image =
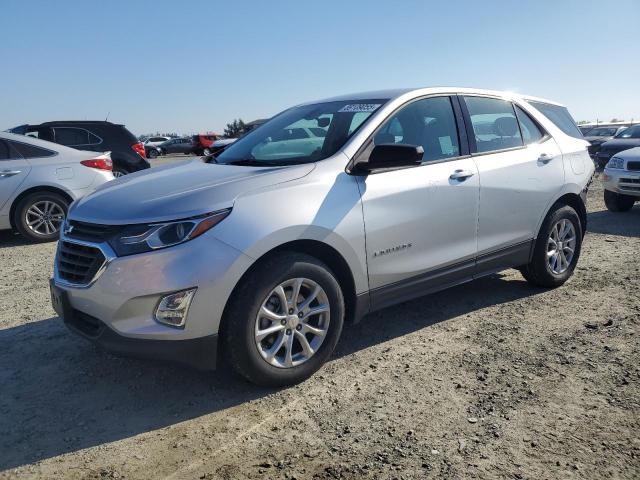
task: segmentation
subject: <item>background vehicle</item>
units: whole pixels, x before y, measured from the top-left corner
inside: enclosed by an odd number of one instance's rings
[[[157,157],[162,155],[162,151],[159,146],[151,145],[144,145],[145,153],[146,157],[150,159],[152,159],[157,158]]]
[[[200,156],[204,155],[208,155],[212,152],[211,148],[214,142],[222,136],[215,134],[199,134],[192,136],[193,149],[193,153]]]
[[[75,203],[69,214],[70,233],[63,233],[55,265],[52,298],[57,311],[73,331],[119,352],[168,358],[213,369],[218,354],[248,380],[265,385],[289,385],[306,379],[331,356],[346,319],[357,320],[367,313],[511,267],[517,267],[532,285],[558,287],[572,275],[578,260],[587,219],[583,198],[595,169],[582,135],[565,107],[551,101],[477,89],[427,88],[373,92],[330,99],[289,108],[205,162],[193,162],[155,170],[133,182],[119,183]],[[88,248],[100,270],[68,268],[77,248]]]
[[[614,154],[605,167],[603,177],[605,204],[610,211],[619,212],[629,211],[633,206],[635,202],[640,201],[640,146]]]
[[[157,147],[163,155],[167,154],[182,153],[186,155],[192,155],[194,152],[194,146],[192,138],[188,137],[183,138],[175,138],[164,142],[158,145]]]
[[[52,121],[36,125],[24,125],[11,129],[10,132],[26,135],[81,150],[100,152],[111,152],[111,158],[113,162],[113,175],[117,177],[151,167],[147,161],[144,147],[131,132],[126,129],[124,125],[103,121]]]
[[[590,144],[588,150],[590,155],[595,156],[599,149],[601,144],[613,138],[617,134],[626,129],[628,127],[622,126],[602,126],[589,129],[585,135],[584,133],[585,138]]]
[[[143,143],[145,146],[157,146],[164,142],[165,142],[171,139],[170,137],[162,136],[154,136],[146,139]]]
[[[600,168],[604,168],[611,157],[619,152],[640,146],[640,125],[635,125],[625,129],[617,134],[614,138],[601,144],[595,158],[597,163]]]
[[[111,171],[112,163],[108,153],[97,155],[93,152],[80,151],[49,142],[10,133],[0,133],[0,229],[16,229],[27,239],[38,242],[56,240],[70,203],[114,178]]]

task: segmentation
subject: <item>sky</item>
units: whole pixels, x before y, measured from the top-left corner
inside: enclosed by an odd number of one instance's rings
[[[36,124],[47,120],[103,119],[126,124],[132,133],[222,131],[227,123],[238,117],[248,121],[271,116],[294,104],[354,92],[390,88],[450,85],[514,91],[552,99],[567,105],[576,120],[640,119],[640,57],[637,37],[640,26],[640,0],[593,1],[583,0],[490,1],[460,0],[435,1],[401,0],[244,1],[40,0],[0,0],[1,21],[0,34],[0,130],[25,123]]]

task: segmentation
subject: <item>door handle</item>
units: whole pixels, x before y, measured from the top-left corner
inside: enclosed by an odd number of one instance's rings
[[[19,170],[1,170],[0,173],[0,178],[5,178],[13,176],[18,174],[22,172]]]
[[[457,170],[456,170],[451,174],[449,178],[452,180],[456,180],[463,181],[475,174],[472,171],[468,170],[463,170],[459,169]]]
[[[554,157],[555,156],[545,153],[541,153],[537,160],[544,164],[549,163]]]

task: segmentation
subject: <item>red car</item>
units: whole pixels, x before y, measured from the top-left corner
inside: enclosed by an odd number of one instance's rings
[[[211,145],[222,136],[214,133],[206,133],[204,134],[193,135],[192,139],[194,147],[193,148],[193,152],[197,155],[209,155],[211,152]]]

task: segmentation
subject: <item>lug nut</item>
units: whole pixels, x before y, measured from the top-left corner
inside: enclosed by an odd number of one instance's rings
[[[294,313],[294,310],[291,308],[288,313],[291,315]]]
[[[303,326],[299,324],[296,326],[296,330],[300,331],[302,327]]]
[[[291,335],[291,330],[289,329],[286,330],[286,335]]]
[[[286,320],[282,319],[284,320],[281,320],[281,325],[285,325],[286,324]]]
[[[301,318],[303,317],[303,312],[298,312],[298,317]]]

